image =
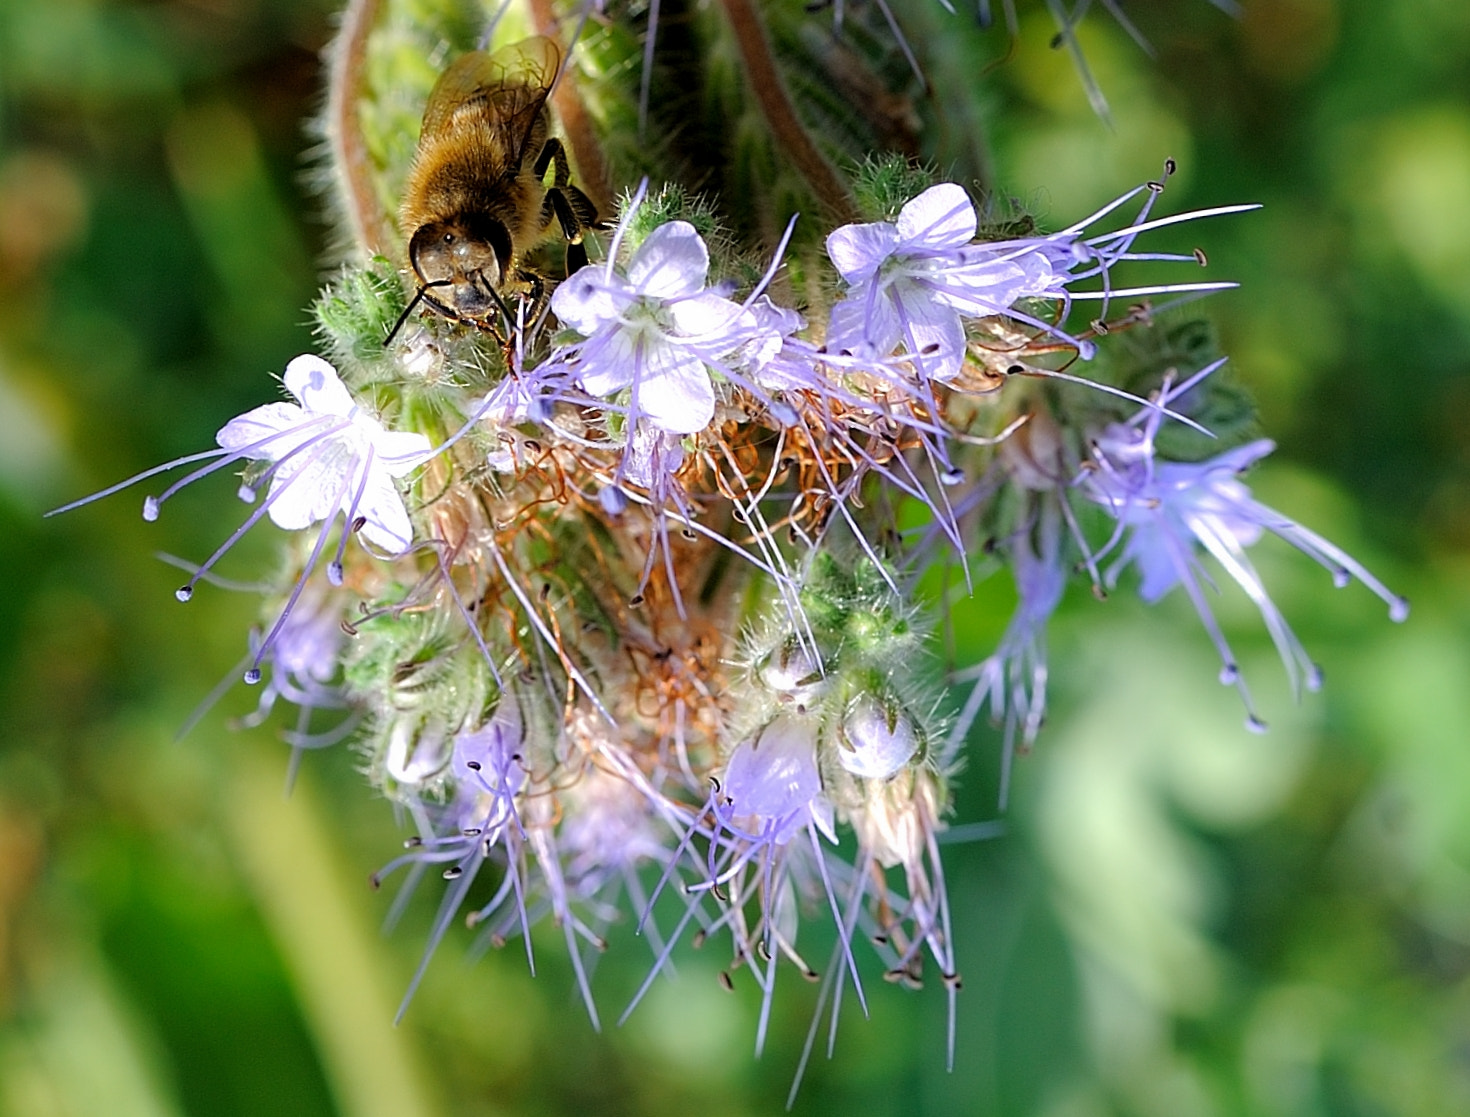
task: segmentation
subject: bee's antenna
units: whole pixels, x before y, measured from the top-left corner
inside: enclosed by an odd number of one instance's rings
[[[419,286],[413,298],[400,315],[382,344],[384,348],[389,347],[395,337],[417,305],[425,296],[429,288],[449,285],[453,282],[448,279],[431,283],[425,283]]]

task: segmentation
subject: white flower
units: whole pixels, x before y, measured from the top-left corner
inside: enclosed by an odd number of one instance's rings
[[[412,540],[412,529],[404,503],[393,481],[419,464],[431,445],[422,434],[390,432],[357,405],[331,365],[315,355],[302,355],[289,362],[282,381],[299,404],[279,402],[263,405],[231,421],[217,433],[217,443],[234,456],[272,462],[268,502],[270,519],[285,530],[300,530],[343,513],[350,525],[361,519],[360,533],[367,541],[393,555],[405,551]]]
[[[1069,248],[1049,238],[980,245],[973,243],[977,230],[976,210],[964,190],[955,183],[941,183],[921,193],[901,209],[896,224],[882,222],[842,226],[827,237],[827,252],[849,287],[845,298],[833,306],[826,344],[831,352],[849,351],[861,356],[883,358],[900,348],[912,357],[926,378],[944,381],[958,373],[966,351],[963,318],[1004,314],[1019,298],[1060,296],[1068,278]]]
[[[630,420],[639,417],[672,434],[690,434],[705,429],[713,418],[716,397],[708,366],[740,348],[757,332],[757,321],[748,309],[705,288],[709,262],[707,247],[689,223],[677,220],[656,228],[637,249],[624,277],[615,273],[610,265],[585,267],[562,283],[552,297],[552,309],[560,320],[586,338],[576,348],[576,369],[584,390],[602,398],[631,388]]]

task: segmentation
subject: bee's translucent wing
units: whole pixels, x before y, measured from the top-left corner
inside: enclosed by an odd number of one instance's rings
[[[560,69],[561,51],[550,38],[536,36],[510,44],[491,53],[476,51],[461,56],[443,73],[430,94],[424,115],[422,135],[433,135],[443,129],[456,110],[477,100],[487,101],[494,117],[508,126],[514,134],[522,130],[515,126],[523,119],[525,132],[544,103]]]

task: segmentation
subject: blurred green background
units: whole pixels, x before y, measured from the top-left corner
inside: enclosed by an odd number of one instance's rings
[[[1407,625],[1389,625],[1381,603],[1279,547],[1258,548],[1273,593],[1327,673],[1326,691],[1295,704],[1249,603],[1227,592],[1221,608],[1272,732],[1251,737],[1186,602],[1070,595],[1053,632],[1054,714],[1036,754],[1020,763],[1006,837],[947,848],[962,973],[956,1069],[944,1073],[944,995],[872,984],[873,1019],[846,1018],[833,1061],[813,1060],[796,1112],[1046,1115],[1446,1115],[1470,1112],[1470,257],[1470,7],[1461,0],[1249,0],[1238,22],[1200,0],[1129,4],[1159,56],[1152,60],[1101,11],[1090,16],[1082,38],[1116,123],[1098,121],[1045,14],[1028,10],[1010,56],[1003,30],[982,35],[928,0],[902,0],[920,50],[974,50],[998,182],[1057,227],[1178,159],[1169,209],[1259,200],[1265,211],[1190,229],[1217,274],[1244,282],[1208,308],[1280,451],[1252,480],[1260,495],[1346,547],[1415,603]],[[752,1059],[756,990],[718,988],[719,950],[681,954],[678,983],[661,983],[624,1028],[591,1032],[557,938],[543,927],[534,981],[518,949],[466,961],[467,934],[452,934],[401,1027],[389,1026],[433,911],[424,895],[390,937],[378,931],[390,901],[365,884],[399,842],[390,808],[366,794],[346,749],[309,756],[289,800],[279,725],[231,733],[254,699],[239,686],[181,743],[175,731],[243,652],[254,597],[215,589],[181,607],[157,550],[202,559],[236,523],[227,481],[186,494],[151,526],[132,493],[50,521],[41,512],[157,462],[207,446],[223,420],[273,396],[268,375],[310,344],[305,313],[325,232],[302,184],[303,118],[317,101],[330,7],[296,0],[0,0],[0,750],[0,1115],[748,1114],[781,1110],[815,992],[787,972],[766,1056]],[[605,1015],[614,1016],[649,964],[647,944],[622,933],[596,975]],[[226,573],[247,580],[268,569],[276,541],[267,527],[233,556]],[[997,637],[1009,606],[1003,579],[980,587],[995,629],[970,635],[978,649]],[[961,820],[993,816],[992,779],[961,788]]]

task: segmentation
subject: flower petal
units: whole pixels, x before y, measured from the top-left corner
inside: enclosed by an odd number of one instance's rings
[[[413,539],[412,526],[402,497],[387,472],[374,468],[357,507],[357,514],[365,520],[359,534],[367,541],[387,554],[397,555],[407,550]]]
[[[708,291],[691,296],[669,302],[666,308],[679,338],[697,342],[706,356],[713,358],[740,346],[758,331],[756,317],[739,304]]]
[[[950,379],[959,371],[965,352],[965,336],[959,312],[934,300],[927,292],[909,284],[894,284],[890,290],[901,325],[901,345],[910,352],[913,362],[925,378],[942,381]]]
[[[763,819],[781,819],[809,805],[822,789],[816,762],[815,745],[810,734],[785,719],[778,719],[767,726],[755,740],[743,742],[732,754],[727,765],[724,788],[737,815],[754,815]]]
[[[276,402],[258,407],[230,421],[216,435],[217,445],[234,453],[243,453],[255,460],[276,460],[322,432],[328,425],[321,422],[313,423],[302,408],[295,404]]]
[[[857,356],[879,358],[888,356],[900,341],[902,334],[901,320],[890,298],[879,292],[874,284],[867,283],[853,289],[847,297],[833,305],[826,338],[826,349],[833,353],[849,352]]]
[[[662,298],[676,298],[693,295],[704,287],[709,265],[708,251],[702,239],[692,225],[683,221],[673,221],[658,227],[641,244],[627,270],[628,281],[639,294]]]
[[[638,409],[648,421],[665,431],[676,434],[691,434],[706,428],[713,419],[715,402],[714,388],[704,362],[685,351],[667,344],[650,344],[646,349],[636,388]]]
[[[865,224],[853,224],[840,227],[828,236],[826,244],[828,254],[844,280],[850,284],[858,284],[870,278],[899,245],[899,231],[894,225],[884,222]]]
[[[278,466],[273,478],[268,498],[271,502],[268,516],[281,528],[291,531],[301,530],[335,515],[349,498],[349,469],[354,459],[344,454],[309,451]]]
[[[382,431],[373,438],[376,462],[392,477],[401,477],[421,464],[431,447],[429,439],[424,435],[414,432],[398,432]]]
[[[940,183],[928,189],[904,205],[898,217],[896,230],[903,249],[913,249],[923,252],[944,251],[960,247],[973,240],[977,231],[976,211],[971,200],[962,187],[953,183]]]
[[[616,320],[626,306],[634,297],[625,280],[616,275],[608,277],[602,267],[590,266],[581,269],[558,285],[552,296],[551,305],[552,311],[563,324],[585,336],[589,336],[606,323]]]
[[[344,416],[350,413],[356,405],[331,364],[314,354],[304,354],[293,359],[288,365],[283,376],[284,385],[312,415],[330,414]]]
[[[643,332],[632,332],[622,329],[615,329],[585,346],[578,366],[579,379],[585,391],[594,396],[607,397],[633,383],[643,342]]]

